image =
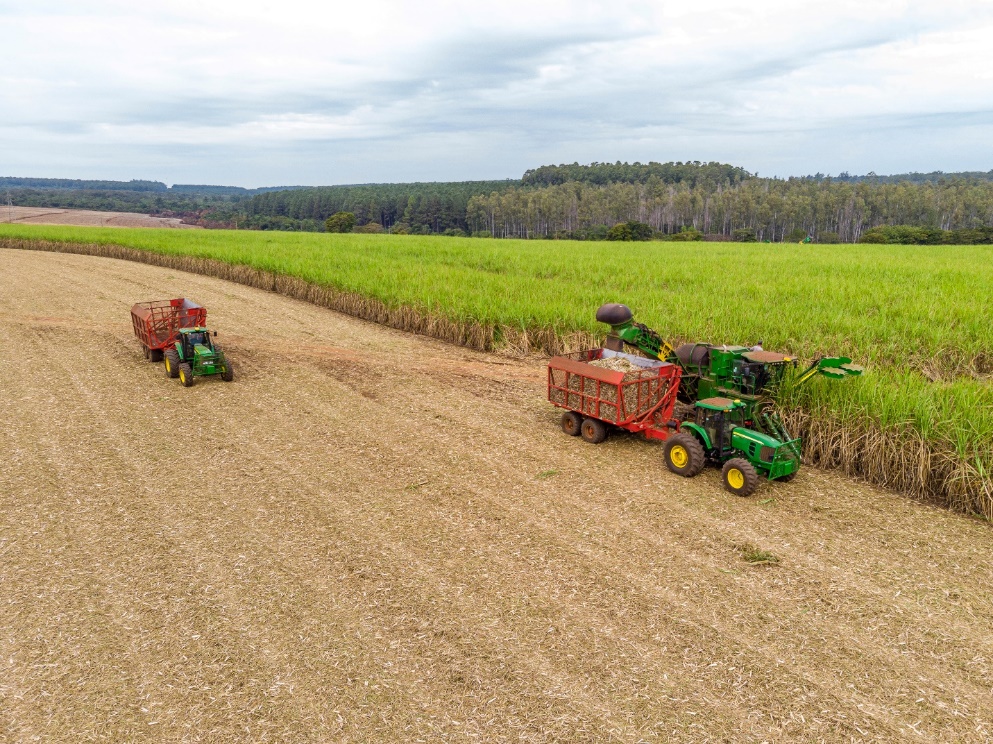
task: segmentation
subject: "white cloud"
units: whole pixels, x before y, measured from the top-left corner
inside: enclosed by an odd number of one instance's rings
[[[993,6],[971,2],[871,2],[807,0],[745,4],[729,0],[662,2],[386,2],[313,4],[301,0],[147,4],[111,0],[69,3],[44,0],[27,5],[0,2],[0,40],[6,62],[0,70],[0,126],[9,174],[166,179],[248,185],[517,176],[526,168],[553,161],[721,159],[770,174],[877,170],[986,169],[993,167],[983,134],[983,112],[993,111]]]

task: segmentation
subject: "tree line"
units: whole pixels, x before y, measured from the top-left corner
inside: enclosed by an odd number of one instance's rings
[[[858,242],[868,230],[883,226],[908,225],[942,231],[969,230],[993,225],[993,182],[964,178],[952,178],[919,183],[873,183],[794,178],[786,180],[751,178],[735,184],[667,184],[654,177],[643,183],[613,183],[602,186],[573,182],[537,189],[515,188],[470,199],[467,218],[472,232],[500,237],[531,238],[602,238],[613,225],[630,222],[645,223],[664,237],[690,230],[716,237],[778,241],[808,236],[821,242]]]
[[[468,229],[467,210],[472,196],[502,192],[518,181],[480,181],[473,182],[387,184],[323,187],[265,193],[238,204],[245,220],[244,226],[258,226],[266,230],[273,218],[288,224],[296,222],[300,229],[321,229],[325,220],[336,212],[354,213],[357,225],[375,224],[394,232],[425,234],[465,233]],[[233,215],[222,215],[218,210],[216,217],[232,219]]]
[[[691,161],[664,163],[601,163],[542,166],[528,171],[518,180],[245,189],[238,187],[179,185],[168,188],[154,181],[111,182],[64,179],[1,179],[14,205],[124,211],[182,217],[186,222],[212,228],[324,231],[332,214],[352,214],[356,231],[550,239],[719,239],[784,241],[810,238],[822,242],[988,242],[986,228],[993,228],[993,172],[906,174],[899,176],[816,175],[789,179],[762,178],[729,164]],[[98,189],[99,184],[114,184],[120,188]],[[908,225],[907,230],[880,230]],[[16,185],[33,181],[35,188]]]
[[[665,184],[687,183],[691,186],[703,185],[737,184],[753,176],[745,169],[727,164],[715,162],[703,163],[696,161],[660,163],[654,162],[643,164],[636,162],[631,164],[619,162],[612,164],[595,162],[585,166],[575,163],[568,165],[547,165],[526,171],[521,180],[521,186],[543,187],[566,184],[572,182],[599,185],[615,183],[646,183],[653,179]]]

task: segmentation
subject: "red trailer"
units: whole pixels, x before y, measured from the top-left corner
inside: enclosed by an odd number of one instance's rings
[[[206,326],[206,308],[188,299],[180,298],[176,299],[135,303],[130,310],[135,335],[142,344],[145,357],[154,362],[161,361],[163,357],[163,350],[175,341],[179,328]]]
[[[581,435],[587,442],[598,443],[607,438],[608,424],[634,432],[643,432],[647,438],[664,440],[678,432],[679,424],[673,417],[681,374],[680,366],[607,349],[594,349],[553,357],[548,364],[548,400],[556,406],[567,409],[562,418],[562,428],[568,435]],[[619,371],[589,364],[595,360],[623,360],[632,371]]]

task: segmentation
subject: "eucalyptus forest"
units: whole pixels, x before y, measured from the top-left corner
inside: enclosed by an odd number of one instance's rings
[[[353,214],[355,231],[534,239],[606,239],[620,235],[636,235],[643,239],[695,239],[781,242],[810,239],[818,242],[983,243],[993,242],[993,172],[908,174],[883,176],[877,174],[767,178],[725,163],[691,161],[663,163],[607,163],[548,165],[529,170],[519,180],[504,180],[249,189],[216,186],[172,185],[151,181],[124,182],[2,178],[7,204],[126,211],[178,217],[201,227],[321,232],[332,214]]]

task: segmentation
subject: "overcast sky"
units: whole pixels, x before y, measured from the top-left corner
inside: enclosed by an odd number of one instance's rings
[[[518,1],[476,2],[367,0],[319,3],[296,0],[0,1],[0,175],[154,180],[248,186],[517,178],[530,166],[566,162],[719,160],[765,175],[993,169],[993,3],[988,0],[814,0],[683,0],[587,2]]]

